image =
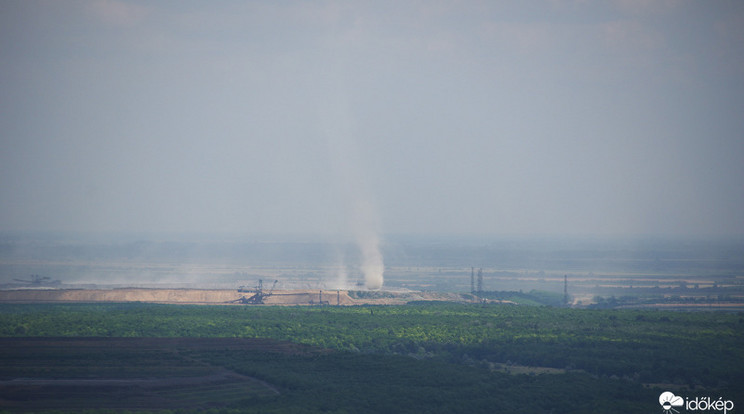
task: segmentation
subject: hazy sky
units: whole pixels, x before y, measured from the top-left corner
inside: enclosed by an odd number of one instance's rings
[[[142,231],[349,234],[359,227],[383,233],[578,234],[744,234],[744,2],[738,0],[494,1],[41,1],[1,1],[0,7],[0,230]]]

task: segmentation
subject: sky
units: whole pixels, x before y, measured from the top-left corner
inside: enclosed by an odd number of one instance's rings
[[[744,2],[667,0],[403,1],[228,1],[27,0],[0,2],[0,231],[177,232],[350,235],[375,239],[385,234],[568,235],[744,235]]]

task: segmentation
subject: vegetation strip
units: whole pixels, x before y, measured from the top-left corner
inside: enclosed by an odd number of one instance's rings
[[[487,412],[484,407],[500,407],[507,412],[541,412],[536,406],[547,412],[641,412],[650,408],[661,390],[643,384],[664,384],[664,389],[683,390],[690,396],[720,395],[735,401],[743,400],[744,318],[741,314],[693,313],[635,310],[582,310],[524,306],[421,303],[405,306],[367,307],[254,307],[127,304],[87,305],[0,305],[0,374],[5,382],[17,378],[133,378],[183,377],[208,376],[228,371],[238,375],[255,378],[275,388],[281,395],[260,384],[245,384],[249,389],[242,396],[234,381],[219,389],[210,384],[196,390],[163,389],[160,396],[142,404],[140,408],[178,408],[187,397],[195,399],[192,407],[212,407],[239,412],[337,411],[342,412],[402,412],[400,406],[428,407],[426,412],[465,412],[442,401],[443,395],[476,412]],[[91,367],[87,372],[78,359],[83,357]],[[17,409],[5,399],[0,408]],[[534,395],[528,390],[539,386]]]

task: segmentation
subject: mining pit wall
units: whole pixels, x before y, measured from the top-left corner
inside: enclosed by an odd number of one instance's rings
[[[186,289],[157,289],[135,288],[122,288],[120,289],[25,289],[0,291],[0,302],[17,303],[46,302],[50,303],[69,302],[135,302],[181,304],[225,304],[236,303],[242,296],[249,297],[254,293],[249,292],[241,293],[236,290]],[[275,291],[271,296],[265,297],[264,302],[268,305],[315,305],[319,304],[336,305],[350,305],[361,304],[365,301],[357,301],[350,297],[347,291],[324,290],[321,298],[318,290],[287,290],[285,291]]]

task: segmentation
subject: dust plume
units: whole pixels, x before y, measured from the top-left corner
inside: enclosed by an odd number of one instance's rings
[[[358,239],[358,245],[361,251],[362,262],[361,267],[367,289],[374,290],[379,290],[383,284],[384,265],[382,255],[379,248],[379,240],[375,234],[370,234],[365,237]]]
[[[355,202],[351,214],[351,227],[354,234],[356,244],[359,250],[361,262],[360,269],[363,275],[366,288],[373,290],[378,290],[383,286],[384,263],[382,254],[380,248],[378,216],[369,196],[365,197],[361,197],[362,192],[355,192],[356,196]]]
[[[335,289],[341,289],[343,290],[348,289],[348,273],[344,265],[340,265],[337,269],[335,285]]]
[[[329,93],[327,104],[320,106],[320,117],[324,131],[334,177],[338,185],[339,203],[343,209],[342,215],[346,222],[343,233],[352,235],[360,253],[360,269],[363,274],[366,288],[376,290],[380,289],[383,284],[384,263],[380,247],[378,214],[373,202],[374,198],[370,192],[365,179],[364,162],[357,147],[358,143],[354,133],[354,118],[346,95],[340,90],[333,94]]]

